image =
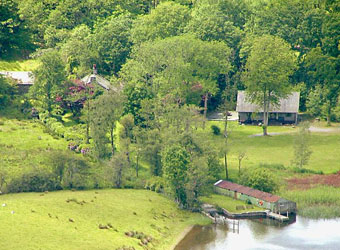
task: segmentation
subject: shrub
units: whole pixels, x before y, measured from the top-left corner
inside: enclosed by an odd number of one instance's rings
[[[81,156],[76,155],[69,152],[55,151],[50,154],[50,162],[54,176],[58,179],[64,189],[73,189],[71,188],[80,189],[84,189],[90,187],[91,178],[90,171],[91,167],[87,161]]]
[[[303,173],[318,174],[322,175],[324,174],[323,171],[318,170],[318,171],[310,169],[295,167],[293,167],[292,170],[295,173]]]
[[[262,168],[258,168],[250,171],[244,171],[241,176],[240,180],[241,184],[266,192],[273,192],[277,190],[278,188],[277,180],[273,176],[268,169]]]
[[[279,164],[271,163],[270,164],[264,163],[260,163],[260,165],[258,165],[262,168],[265,168],[279,170],[286,170],[286,166],[285,168],[283,164]]]
[[[146,189],[154,191],[159,193],[164,191],[165,184],[165,180],[161,177],[157,176],[154,176],[152,177],[146,181],[146,183],[144,187]]]
[[[215,125],[212,125],[211,128],[214,135],[220,135],[221,131],[219,127]]]
[[[36,169],[26,173],[19,177],[13,179],[8,183],[7,187],[7,191],[12,193],[23,192],[34,192],[51,191],[61,189],[60,184],[53,173],[51,173],[46,170],[39,170],[37,171]]]

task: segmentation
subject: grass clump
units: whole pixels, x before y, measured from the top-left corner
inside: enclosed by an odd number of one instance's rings
[[[306,217],[313,218],[333,218],[340,217],[340,188],[333,187],[329,186],[320,186],[305,190],[293,190],[282,192],[282,196],[297,203],[298,210],[298,214]]]

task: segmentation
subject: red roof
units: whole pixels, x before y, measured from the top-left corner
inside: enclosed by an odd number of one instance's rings
[[[265,192],[241,185],[227,181],[223,180],[217,181],[214,185],[220,188],[238,192],[253,197],[269,202],[276,202],[282,197]]]

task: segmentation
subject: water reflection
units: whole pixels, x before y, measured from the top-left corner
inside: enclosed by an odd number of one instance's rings
[[[174,250],[216,250],[235,249],[239,250],[246,249],[296,249],[301,250],[308,249],[323,249],[336,250],[340,249],[340,220],[313,220],[297,217],[286,223],[280,223],[271,219],[240,220],[239,225],[239,232],[233,233],[232,223],[226,226],[217,225],[205,226],[195,226]]]

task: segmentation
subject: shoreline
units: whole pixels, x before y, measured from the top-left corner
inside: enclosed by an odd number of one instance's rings
[[[170,250],[174,250],[177,246],[185,237],[192,229],[195,225],[191,225],[191,226],[186,227],[180,234],[176,239],[174,243],[171,245]]]

